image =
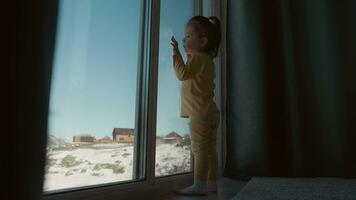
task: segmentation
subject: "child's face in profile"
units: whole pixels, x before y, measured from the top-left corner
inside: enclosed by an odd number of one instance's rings
[[[185,36],[183,40],[183,46],[186,53],[187,54],[189,55],[200,51],[206,44],[206,37],[200,38],[196,30],[195,32],[195,28],[193,25],[189,25],[189,23],[185,28],[185,32],[184,34]]]

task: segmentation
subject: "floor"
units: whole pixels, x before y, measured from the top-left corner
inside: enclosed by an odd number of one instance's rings
[[[227,178],[224,178],[219,180],[218,185],[218,193],[210,193],[206,196],[191,196],[193,197],[187,196],[176,196],[171,199],[173,200],[228,200],[235,196],[237,192],[238,192],[244,187],[247,182],[248,181],[240,181]]]

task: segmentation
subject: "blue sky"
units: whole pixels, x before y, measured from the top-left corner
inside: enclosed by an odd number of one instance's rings
[[[75,134],[88,133],[98,137],[110,135],[114,127],[129,128],[134,128],[136,92],[137,61],[139,20],[139,0],[62,0],[60,7],[52,82],[50,102],[49,125],[49,134],[69,139]],[[159,59],[159,76],[157,122],[157,134],[165,134],[171,131],[176,131],[181,134],[188,134],[188,121],[179,117],[180,111],[180,83],[176,78],[172,67],[171,50],[169,43],[170,38],[173,34],[181,42],[185,22],[192,16],[192,5],[191,0],[163,0],[161,7],[161,23]]]

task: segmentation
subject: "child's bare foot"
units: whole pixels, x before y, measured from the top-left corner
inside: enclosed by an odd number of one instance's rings
[[[175,191],[176,194],[181,195],[207,195],[207,187],[206,182],[201,181],[197,181],[192,185],[190,186],[180,190]]]

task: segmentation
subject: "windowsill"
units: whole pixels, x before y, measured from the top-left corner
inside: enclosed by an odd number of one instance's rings
[[[99,200],[105,199],[106,200],[123,198],[132,200],[139,199],[161,199],[168,198],[172,196],[175,189],[187,186],[193,183],[193,172],[188,173],[163,177],[157,177],[151,184],[146,181],[135,181],[113,185],[96,187],[92,188],[65,192],[60,193],[44,194],[44,200],[80,200],[78,199],[94,200],[98,199]]]

